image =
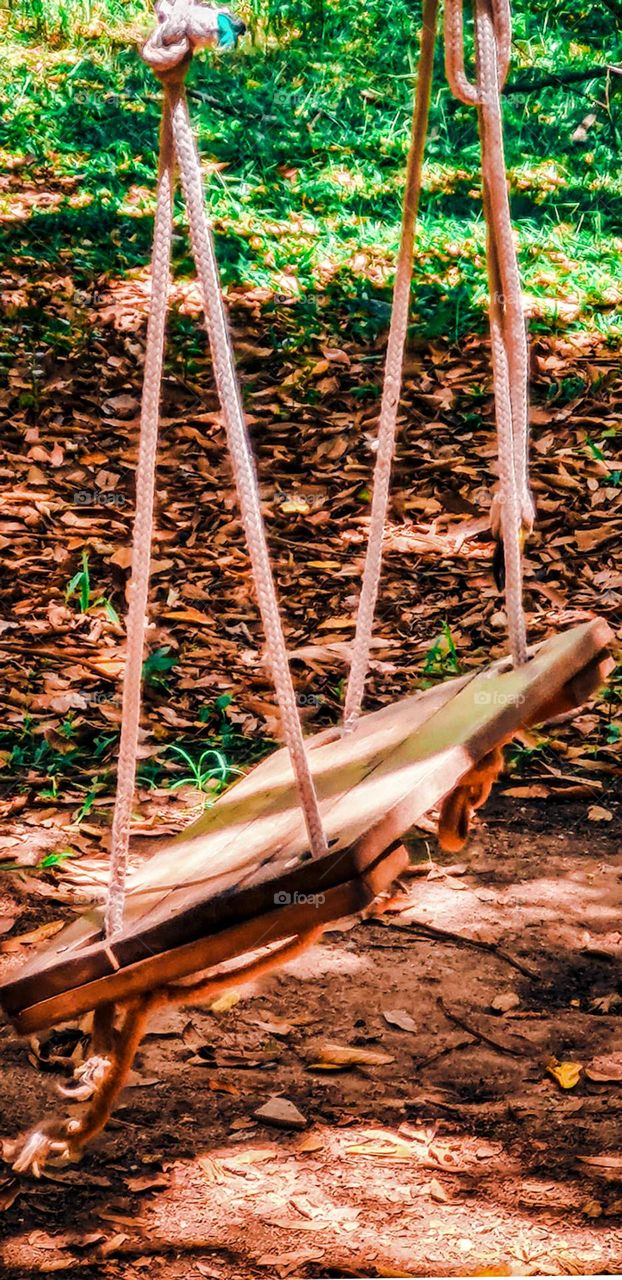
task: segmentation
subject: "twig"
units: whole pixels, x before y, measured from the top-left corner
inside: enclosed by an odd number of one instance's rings
[[[422,921],[413,921],[408,925],[402,925],[391,922],[383,923],[380,927],[398,930],[404,932],[411,933],[415,932],[423,936],[442,942],[473,948],[494,955],[531,980],[540,981],[539,974],[511,956],[496,944],[470,938],[454,932],[441,929]],[[367,924],[380,924],[380,922],[370,919]]]
[[[455,1052],[470,1046],[474,1043],[474,1038],[471,1034],[468,1039],[463,1039],[458,1041],[453,1044],[422,1059],[414,1059],[415,1065],[418,1072],[426,1067]]]
[[[472,1026],[463,1018],[447,1008],[440,996],[437,1000],[437,1004],[447,1019],[476,1039],[488,1045],[497,1051],[510,1056],[519,1057],[527,1057],[527,1051],[505,1045],[496,1040],[477,1028]],[[522,1036],[526,1043],[531,1050],[533,1046]]]
[[[537,79],[521,79],[513,81],[504,87],[503,94],[509,96],[514,94],[535,92],[548,87],[561,87],[607,77],[611,75],[622,76],[622,67],[614,64],[597,64],[586,68],[574,70],[570,69],[558,72],[552,72]]]

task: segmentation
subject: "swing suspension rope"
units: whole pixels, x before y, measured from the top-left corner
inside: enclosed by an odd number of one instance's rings
[[[243,408],[211,230],[206,217],[199,158],[191,127],[184,84],[191,57],[199,48],[235,43],[235,19],[196,0],[157,0],[158,25],[143,48],[143,57],[163,84],[164,95],[139,448],[120,744],[105,925],[108,938],[122,930],[132,809],[140,728],[142,666],[146,633],[162,371],[169,288],[175,172],[179,170],[205,316],[215,378],[277,699],[313,857],[324,855],[327,845],[298,709],[266,537],[254,461]],[[471,84],[464,67],[463,0],[445,0],[446,72],[454,95],[477,108],[482,152],[483,200],[487,232],[491,338],[498,441],[499,490],[493,501],[492,530],[503,539],[510,653],[515,666],[527,661],[526,630],[522,596],[522,533],[533,526],[533,510],[528,483],[527,341],[505,173],[500,94],[509,64],[511,33],[510,0],[474,0],[476,76]],[[409,313],[415,234],[430,103],[439,0],[424,0],[420,56],[407,169],[401,234],[379,422],[378,443],[368,541],[344,713],[344,732],[352,732],[360,715],[381,573],[383,535],[387,514]]]

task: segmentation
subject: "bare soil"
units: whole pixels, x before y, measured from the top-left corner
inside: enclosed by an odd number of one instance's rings
[[[0,1186],[2,1213],[1,1274],[13,1278],[55,1271],[64,1276],[279,1277],[614,1274],[622,1271],[622,1063],[620,929],[622,858],[617,837],[619,808],[608,799],[611,822],[588,822],[585,804],[522,803],[499,796],[486,810],[462,864],[447,865],[430,840],[429,855],[398,887],[385,915],[359,923],[348,921],[288,968],[246,989],[228,1010],[168,1012],[154,1022],[112,1123],[78,1166],[51,1171],[39,1181],[15,1179],[7,1168]],[[57,1073],[42,1070],[39,1053],[5,1026],[0,1032],[2,1133],[13,1135],[57,1107]],[[0,916],[16,920],[3,939],[2,972],[22,962],[33,946],[15,946],[12,936],[60,916],[58,882],[38,886],[36,908],[20,886],[0,900]],[[313,1067],[328,1042],[386,1055],[391,1061],[336,1070]],[[307,1120],[304,1130],[282,1130],[256,1120],[254,1112],[276,1094],[290,1099]],[[551,1058],[581,1065],[577,1083],[565,1089],[546,1067]],[[62,1040],[56,1032],[51,1042],[57,1056],[82,1051],[76,1034]],[[422,839],[413,838],[413,849],[421,859]]]

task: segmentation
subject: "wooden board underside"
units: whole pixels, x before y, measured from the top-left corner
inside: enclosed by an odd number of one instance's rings
[[[544,643],[524,669],[513,671],[503,662],[486,672],[455,680],[364,717],[353,735],[335,740],[330,731],[309,740],[311,761],[331,851],[327,858],[313,863],[306,858],[306,837],[286,751],[280,751],[249,774],[196,823],[154,857],[132,879],[123,936],[110,947],[101,942],[101,916],[94,912],[73,923],[36,961],[0,991],[4,1009],[15,1021],[31,1005],[45,1005],[46,1025],[78,1010],[109,999],[131,969],[145,990],[169,979],[163,958],[207,937],[222,941],[222,952],[210,965],[236,954],[225,939],[242,923],[270,917],[281,894],[332,893],[374,864],[413,823],[447,794],[479,758],[523,723],[533,723],[554,693],[594,664],[612,640],[607,625],[595,620]],[[183,976],[198,971],[188,953]],[[280,936],[291,936],[291,925],[286,925],[284,911]],[[313,909],[307,909],[307,928],[313,924]]]
[[[273,943],[299,936],[316,927],[360,913],[394,882],[408,864],[410,858],[402,845],[384,855],[363,875],[340,884],[317,896],[313,905],[296,900],[241,923],[170,950],[158,958],[157,985],[163,986],[198,973],[218,968],[229,961],[259,950]],[[43,991],[39,989],[37,1002],[11,1015],[16,1029],[25,1034],[55,1025],[112,1001],[129,998],[154,988],[151,956],[128,967],[42,1000]]]

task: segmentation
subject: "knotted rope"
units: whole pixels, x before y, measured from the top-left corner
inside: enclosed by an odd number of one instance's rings
[[[533,528],[534,512],[528,481],[528,354],[519,269],[512,230],[506,177],[500,92],[508,72],[511,50],[511,14],[509,0],[474,0],[476,45],[476,84],[469,82],[464,65],[464,0],[445,0],[445,54],[447,78],[455,97],[478,108],[482,154],[483,200],[487,231],[491,340],[498,441],[499,491],[492,502],[491,525],[496,536],[502,534],[505,564],[505,589],[510,652],[515,666],[525,663],[527,655],[526,627],[523,603],[522,531]],[[378,453],[375,467],[369,535],[344,714],[344,733],[354,729],[361,709],[382,565],[382,541],[386,522],[411,289],[415,228],[428,119],[438,10],[437,0],[425,0],[419,65],[399,251],[378,432]]]
[[[267,644],[267,653],[313,856],[320,856],[328,850],[305,746],[270,561],[252,452],[244,415],[211,232],[205,212],[199,159],[192,132],[183,82],[194,49],[217,43],[223,19],[240,28],[228,14],[188,0],[161,0],[157,6],[159,25],[143,48],[143,56],[164,84],[164,104],[160,144],[160,164],[153,248],[152,287],[145,362],[132,563],[127,630],[127,651],[123,691],[122,724],[105,925],[107,937],[122,928],[130,829],[140,725],[142,665],[145,639],[153,520],[156,457],[164,341],[169,284],[175,158],[178,165],[188,213],[192,247],[200,283],[216,383]]]

